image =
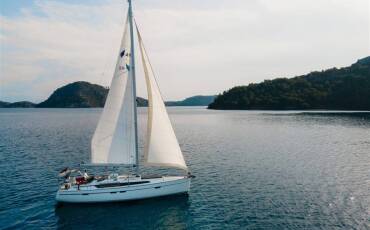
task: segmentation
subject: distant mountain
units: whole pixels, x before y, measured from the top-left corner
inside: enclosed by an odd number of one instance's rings
[[[44,101],[39,104],[34,104],[34,103],[25,101],[12,103],[0,101],[0,108],[17,108],[15,107],[28,108],[34,107],[41,108],[80,108],[103,107],[109,90],[108,88],[96,84],[92,84],[88,82],[79,81],[77,82],[71,83],[59,88],[52,93],[47,100]],[[206,106],[210,104],[213,100],[215,96],[196,96],[190,97],[182,101],[177,101],[165,102],[167,106]],[[140,107],[144,107],[148,106],[148,100],[137,96],[137,105]]]
[[[11,103],[6,107],[9,108],[32,108],[36,107],[36,104],[28,101],[21,101],[19,102]]]
[[[213,103],[208,106],[209,109],[218,109],[231,110],[235,109],[242,110],[254,109],[269,110],[289,110],[312,109],[349,110],[370,110],[370,56],[359,60],[348,67],[338,69],[334,68],[319,72],[317,71],[309,74],[288,79],[286,78],[280,78],[272,80],[267,80],[258,84],[250,84],[247,86],[238,86],[231,89],[216,97]]]
[[[33,108],[37,105],[33,103],[32,102],[24,101],[23,101],[12,103],[0,101],[0,108]]]
[[[137,106],[140,107],[147,107],[148,105],[148,100],[140,97],[137,97]]]
[[[104,107],[105,102],[109,89],[99,85],[81,81],[75,82],[62,87],[53,92],[51,96],[45,101],[37,105],[37,107],[44,108],[83,108],[100,107]],[[138,98],[138,106],[147,106],[147,100],[142,98]]]
[[[78,108],[99,107],[103,107],[104,105],[108,90],[108,89],[103,87],[99,85],[93,84],[87,82],[79,81],[80,82],[75,82],[62,87],[55,90],[49,98],[45,101],[37,105],[37,107],[44,108]]]
[[[7,108],[7,104],[8,105],[12,103],[1,101],[0,102],[0,108]]]
[[[166,106],[207,106],[213,102],[216,96],[212,95],[213,96],[203,96],[199,95],[197,96],[193,96],[185,99],[181,101],[170,101],[166,102]]]

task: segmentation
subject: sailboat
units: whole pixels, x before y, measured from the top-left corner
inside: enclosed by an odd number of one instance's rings
[[[64,180],[57,192],[56,197],[57,202],[78,203],[109,202],[134,200],[185,193],[189,193],[192,176],[189,172],[166,110],[158,85],[137,25],[134,21],[131,0],[128,0],[129,7],[123,35],[114,74],[104,108],[91,142],[91,166],[131,166],[135,168],[135,173],[120,175],[116,173],[98,176],[90,176],[86,172],[76,176],[71,176],[78,170],[71,170],[67,168],[60,173]],[[148,114],[147,131],[144,150],[144,163],[151,166],[168,167],[181,169],[186,173],[182,175],[168,176],[142,176],[140,172],[138,144],[137,111],[135,71],[134,30],[136,32],[141,53],[141,59],[143,66],[148,96]]]

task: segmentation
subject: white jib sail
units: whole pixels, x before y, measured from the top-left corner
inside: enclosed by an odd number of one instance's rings
[[[141,38],[139,31],[137,30],[138,37],[141,53],[147,88],[148,96],[148,118],[147,137],[144,156],[144,160],[147,165],[176,167],[187,170],[187,167],[182,153],[173,129],[162,98],[152,69]]]
[[[92,140],[91,146],[92,156],[92,163],[135,164],[136,164],[136,150],[135,146],[136,140],[134,121],[134,113],[135,99],[133,95],[133,82],[132,71],[130,71],[130,60],[131,52],[129,31],[128,18],[127,19],[116,66],[110,89],[107,98],[104,108]]]

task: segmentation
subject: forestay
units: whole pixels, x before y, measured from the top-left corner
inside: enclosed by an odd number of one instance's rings
[[[136,148],[135,119],[135,100],[133,91],[134,89],[132,71],[130,71],[130,59],[131,53],[129,27],[127,17],[123,36],[115,70],[105,105],[91,143],[92,157],[92,163],[132,164],[136,164]]]
[[[146,165],[178,167],[187,171],[187,167],[184,158],[177,140],[168,115],[158,86],[142,40],[141,36],[137,28],[138,39],[140,47],[148,94],[148,117],[147,136],[145,148],[144,158]]]

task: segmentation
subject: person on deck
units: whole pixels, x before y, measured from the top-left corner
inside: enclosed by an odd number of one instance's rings
[[[89,176],[88,175],[86,170],[84,170],[83,176],[85,180],[87,180]]]

